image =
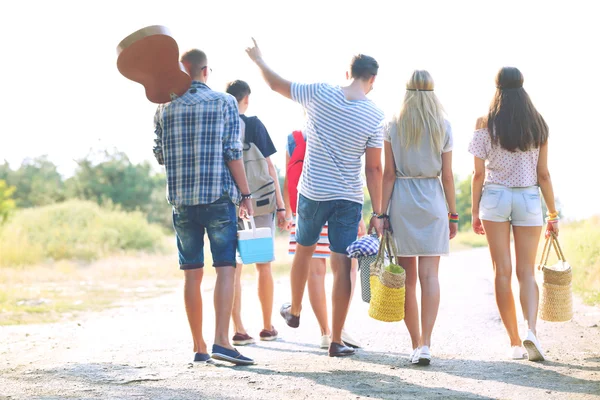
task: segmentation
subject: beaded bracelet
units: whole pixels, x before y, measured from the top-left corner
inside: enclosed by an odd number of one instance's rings
[[[448,213],[449,222],[456,223],[460,222],[459,221],[459,214],[455,213]]]

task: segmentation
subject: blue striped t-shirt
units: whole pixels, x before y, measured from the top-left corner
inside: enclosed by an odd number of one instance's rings
[[[292,99],[303,105],[307,113],[307,125],[305,131],[307,139],[307,148],[299,185],[299,193],[308,198],[315,201],[346,200],[362,204],[364,200],[363,189],[364,184],[361,175],[361,159],[367,147],[383,148],[384,114],[371,100],[348,101],[340,87],[321,83],[313,84],[303,84],[293,83],[291,87]]]

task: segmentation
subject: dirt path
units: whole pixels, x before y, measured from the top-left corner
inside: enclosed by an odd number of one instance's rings
[[[387,324],[370,319],[367,314],[368,305],[355,296],[346,328],[365,346],[355,357],[343,359],[331,358],[318,348],[319,330],[306,299],[300,329],[293,330],[285,326],[277,314],[274,321],[280,332],[280,340],[244,348],[244,353],[255,358],[260,364],[250,367],[192,365],[188,330],[180,292],[102,312],[89,314],[75,322],[44,325],[0,327],[0,399],[40,398],[119,399],[125,398],[148,399],[349,399],[450,398],[486,399],[495,398],[526,399],[600,398],[600,309],[579,305],[573,321],[565,323],[539,323],[540,340],[546,349],[549,361],[538,363],[505,360],[507,339],[496,309],[487,251],[483,249],[457,253],[443,260],[441,270],[442,302],[432,346],[434,362],[426,368],[408,365],[405,358],[411,342],[403,323]],[[251,281],[245,290],[244,312],[248,326],[257,337],[259,327],[259,307]],[[276,282],[276,308],[289,297],[289,283],[285,277]],[[208,325],[204,332],[212,332],[211,289],[207,287],[205,306]]]

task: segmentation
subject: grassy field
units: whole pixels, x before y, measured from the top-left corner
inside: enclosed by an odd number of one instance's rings
[[[151,226],[131,215],[114,210],[109,211],[109,218],[96,206],[76,204],[73,215],[67,216],[69,209],[57,208],[46,210],[37,215],[25,212],[10,222],[0,234],[0,325],[49,322],[76,316],[79,312],[98,310],[127,303],[136,299],[160,295],[182,284],[182,273],[178,267],[174,236],[163,232],[157,227]],[[560,238],[567,259],[573,267],[574,280],[573,289],[589,304],[600,304],[600,217],[569,224],[562,227]],[[287,253],[287,235],[277,235],[276,240],[276,261],[273,265],[273,273],[277,275],[289,273],[292,259]],[[451,243],[451,252],[487,245],[486,239],[471,232],[461,232]],[[57,239],[43,238],[43,231],[77,244],[77,252],[56,245]],[[106,230],[104,234],[83,234],[87,242],[75,237],[78,230],[85,230],[82,225],[90,229],[96,225]],[[209,252],[206,253],[206,287],[210,287],[215,274]],[[255,279],[254,266],[244,266],[244,279],[248,281]],[[107,238],[109,244],[100,245],[100,250],[92,251],[98,237]],[[140,236],[134,240],[110,239],[122,235]],[[19,229],[15,235],[7,235],[7,229]],[[132,226],[124,230],[119,226],[119,222]],[[65,217],[64,223],[52,219]],[[52,260],[51,255],[63,256]],[[38,252],[28,253],[37,248]]]
[[[572,267],[573,275],[573,288],[576,293],[580,295],[587,304],[595,305],[600,305],[600,215],[587,220],[568,224],[561,227],[559,239],[565,257]],[[550,260],[555,262],[557,258],[553,254]]]
[[[74,200],[43,207],[21,210],[5,225],[0,230],[0,267],[12,267],[42,263],[51,260],[76,260],[91,261],[115,254],[130,251],[160,252],[164,250],[163,243],[164,232],[159,226],[149,224],[141,213],[133,212],[124,212],[117,209],[103,208],[94,203]]]
[[[0,267],[0,325],[52,322],[67,318],[74,318],[79,312],[99,310],[128,303],[136,299],[151,297],[165,293],[182,284],[183,273],[179,270],[174,237],[163,236],[161,245],[165,250],[160,254],[149,254],[145,252],[134,253],[130,251],[124,254],[109,256],[93,262],[81,261],[61,260],[27,266]],[[291,257],[287,256],[287,237],[277,237],[277,262],[272,266],[275,274],[288,273],[291,263]],[[205,287],[209,287],[216,276],[209,251],[206,258]],[[243,273],[246,280],[254,279],[254,267],[246,266]]]

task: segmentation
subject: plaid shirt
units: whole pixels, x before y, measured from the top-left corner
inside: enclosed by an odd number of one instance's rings
[[[175,97],[170,103],[159,105],[155,115],[155,141],[154,154],[159,164],[165,165],[167,180],[167,199],[173,206],[207,204],[213,203],[225,194],[229,195],[233,202],[238,203],[240,195],[226,162],[242,158],[242,143],[237,101],[230,95],[213,91],[203,83],[194,80],[189,90],[180,97]]]

